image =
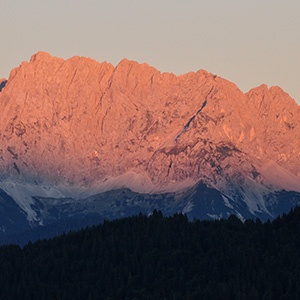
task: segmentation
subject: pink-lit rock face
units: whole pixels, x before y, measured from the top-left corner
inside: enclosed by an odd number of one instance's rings
[[[260,86],[244,94],[232,83],[203,70],[179,76],[168,73],[162,73],[147,64],[140,64],[124,59],[114,68],[111,64],[97,62],[91,59],[80,57],[63,60],[39,51],[29,62],[25,62],[12,71],[5,87],[0,94],[0,165],[2,178],[10,176],[25,180],[29,178],[40,182],[59,183],[81,186],[86,186],[131,172],[147,177],[154,186],[167,186],[172,183],[203,180],[208,184],[215,185],[240,173],[255,181],[262,180],[260,171],[267,164],[273,163],[300,183],[300,107],[283,91],[277,87]],[[264,179],[267,183],[269,171],[264,173]]]

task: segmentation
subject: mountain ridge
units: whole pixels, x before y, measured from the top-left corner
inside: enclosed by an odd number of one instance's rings
[[[175,193],[189,190],[199,183],[218,191],[228,207],[234,203],[245,206],[254,217],[262,212],[272,216],[266,196],[282,190],[300,192],[300,106],[279,87],[262,85],[243,93],[234,83],[203,70],[177,76],[171,73],[162,73],[146,63],[141,64],[124,58],[116,67],[106,62],[100,63],[92,59],[77,56],[66,60],[54,57],[45,52],[39,52],[13,70],[0,91],[0,109],[1,113],[0,130],[0,187],[14,199],[31,221],[38,222],[39,213],[34,209],[37,197],[53,199],[71,198],[75,201],[115,189],[128,188],[137,193]]]
[[[43,94],[52,93],[52,115],[56,114],[56,121],[54,116],[48,118],[48,122],[44,122],[44,127],[51,127],[53,122],[61,125],[62,121],[68,121],[73,118],[72,111],[79,107],[78,98],[84,102],[81,108],[81,115],[77,119],[82,118],[87,109],[91,110],[86,121],[91,123],[92,112],[99,110],[97,123],[89,124],[83,124],[87,127],[95,128],[102,133],[109,133],[109,144],[116,144],[120,138],[118,135],[111,136],[111,127],[116,131],[123,128],[114,128],[117,124],[110,124],[115,121],[107,116],[112,108],[114,110],[110,115],[121,117],[121,110],[128,110],[133,98],[141,98],[132,105],[139,106],[145,105],[145,97],[153,101],[148,105],[147,110],[156,113],[161,107],[157,109],[155,105],[159,106],[156,100],[154,103],[152,94],[158,93],[156,89],[164,90],[171,95],[165,95],[173,100],[164,102],[165,106],[176,104],[178,107],[174,113],[178,114],[178,110],[185,110],[186,116],[180,116],[184,120],[178,124],[173,124],[171,128],[164,127],[167,135],[172,134],[176,136],[183,131],[184,127],[194,115],[193,123],[197,118],[197,108],[193,108],[187,103],[180,105],[180,99],[186,97],[200,98],[198,108],[199,108],[207,97],[209,97],[209,92],[213,93],[214,108],[212,106],[212,114],[216,110],[220,111],[218,118],[225,118],[225,110],[230,110],[231,103],[227,103],[223,100],[220,104],[222,98],[228,99],[229,97],[238,98],[241,103],[234,102],[238,110],[242,110],[244,106],[251,105],[257,115],[265,117],[266,111],[273,107],[271,101],[273,98],[277,105],[283,104],[278,101],[279,96],[289,103],[289,109],[296,110],[295,117],[290,111],[289,116],[284,115],[275,117],[280,117],[280,123],[285,124],[289,129],[293,129],[297,123],[297,117],[300,113],[299,106],[283,91],[278,87],[273,87],[269,88],[265,85],[255,88],[244,94],[240,91],[236,85],[202,70],[177,76],[171,73],[161,73],[154,68],[146,64],[140,64],[124,59],[114,68],[111,64],[103,63],[99,63],[90,59],[79,57],[73,57],[65,61],[51,56],[50,54],[43,52],[39,52],[32,56],[29,63],[22,63],[20,67],[13,70],[9,78],[3,94],[9,93],[11,84],[21,90],[27,88],[20,85],[33,79],[24,78],[24,76],[34,76],[36,85],[36,81],[40,79],[42,87],[42,92],[37,89],[27,91],[26,95],[22,94],[18,97],[24,99],[29,99],[25,105],[23,102],[22,115],[26,109],[38,112],[42,115],[47,114],[51,104],[44,101],[42,108],[38,97],[44,97]],[[246,138],[251,143],[256,137],[257,128],[252,127],[245,133],[242,129],[235,133],[225,122],[221,133],[226,135],[230,142],[237,146],[242,146]],[[80,95],[80,90],[76,88],[76,84],[80,85],[80,80],[91,85],[88,94]],[[24,125],[22,121],[12,128],[17,136],[21,136],[24,129]],[[198,86],[205,90],[199,96],[195,96],[196,92],[191,93],[191,86]],[[157,117],[158,122],[150,124],[152,127],[157,126],[164,121],[165,115]],[[150,141],[157,147],[159,143],[155,143],[155,139],[159,140],[159,137],[150,134],[146,137],[153,140]],[[91,160],[97,160],[97,155],[98,151],[95,149],[89,153]],[[98,82],[89,78],[92,71],[97,74],[100,73]],[[296,176],[300,175],[297,166],[287,169]],[[129,129],[134,126],[137,116],[133,115],[128,124]],[[280,154],[282,158],[277,160],[279,162],[290,160],[285,153]],[[240,127],[246,127],[249,125],[242,123],[238,115],[234,122],[239,122]],[[20,118],[20,110],[21,104],[12,112]],[[248,121],[249,116],[248,112],[244,110],[242,114],[244,120]],[[98,91],[93,96],[95,102],[100,100],[100,103],[91,103],[91,95],[94,91]],[[108,139],[104,136],[101,147],[106,146]],[[264,99],[264,108],[260,102],[259,108],[256,103],[260,99]],[[36,126],[40,126],[34,122],[35,115],[33,113],[30,121]],[[12,114],[4,109],[3,115],[8,117]],[[8,151],[14,160],[15,155],[10,147]],[[260,154],[265,150],[260,147],[257,149]],[[68,81],[69,87],[63,86],[64,81]],[[11,128],[6,124],[6,129],[2,128],[2,132]],[[280,105],[278,110],[282,111],[285,108]],[[132,130],[128,130],[129,135],[132,133],[136,135]],[[50,90],[44,86],[48,84],[52,90]],[[123,100],[119,99],[127,97],[127,103]],[[0,123],[5,123],[9,123],[8,120],[4,120]],[[56,93],[54,88],[62,89]],[[21,78],[14,82],[17,75]],[[148,115],[143,119],[149,118],[154,116]],[[266,124],[259,124],[262,126],[267,129]],[[218,87],[213,90],[213,83]],[[126,147],[131,147],[126,140]],[[297,153],[297,163],[299,160],[299,153]],[[65,103],[59,104],[57,98],[60,101]],[[69,90],[75,92],[70,95]],[[1,95],[2,102],[5,97]],[[175,91],[170,91],[170,86]],[[162,114],[168,114],[164,110]],[[292,121],[286,121],[292,117]],[[69,132],[65,132],[66,138]],[[94,148],[98,148],[94,142]],[[63,90],[68,90],[68,94]],[[142,138],[138,136],[138,141]],[[281,127],[278,133],[282,131]],[[285,132],[280,134],[284,136]],[[273,158],[273,152],[270,156]],[[70,99],[72,103],[68,103]],[[62,101],[61,98],[66,98]],[[208,109],[209,104],[205,109]],[[293,149],[300,148],[300,146]]]

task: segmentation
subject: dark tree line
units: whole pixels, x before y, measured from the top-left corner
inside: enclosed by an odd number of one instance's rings
[[[13,245],[0,247],[0,283],[0,300],[25,299],[69,299],[213,299],[300,299],[300,208],[295,208],[288,214],[267,222],[248,220],[243,223],[236,216],[230,216],[227,220],[209,221],[195,220],[191,223],[183,214],[177,214],[171,217],[163,217],[161,213],[156,211],[149,217],[142,215],[111,221],[76,232],[71,232],[52,239],[30,243],[23,248]]]

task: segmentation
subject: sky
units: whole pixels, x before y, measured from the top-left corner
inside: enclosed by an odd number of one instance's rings
[[[28,61],[33,54],[39,51],[46,51],[52,55],[66,59],[75,55],[90,57],[100,62],[105,61],[117,65],[124,57],[141,63],[146,62],[161,71],[181,74],[202,69],[234,82],[244,92],[263,83],[269,86],[278,85],[300,104],[300,0],[294,0],[180,0],[153,0],[149,1],[139,0],[53,0],[49,1],[31,0],[0,0],[0,78],[7,78],[11,70],[23,61]]]

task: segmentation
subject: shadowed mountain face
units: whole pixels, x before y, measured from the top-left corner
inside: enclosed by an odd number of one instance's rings
[[[3,79],[1,80],[0,78],[0,93],[5,86],[7,82],[7,80]]]
[[[262,212],[273,217],[264,196],[282,190],[300,192],[300,107],[279,87],[260,86],[244,94],[233,83],[202,70],[178,76],[168,73],[161,73],[149,65],[123,60],[115,67],[107,63],[99,63],[88,58],[76,57],[66,60],[53,57],[46,53],[39,52],[31,58],[29,63],[25,62],[11,72],[7,83],[1,83],[0,106],[1,117],[0,126],[0,150],[1,188],[11,195],[32,221],[39,221],[38,214],[31,208],[36,204],[33,196],[39,197],[84,199],[102,192],[125,187],[140,193],[180,192],[184,189],[190,189],[199,182],[221,193],[225,204],[228,199],[243,206],[251,215],[258,216]]]

